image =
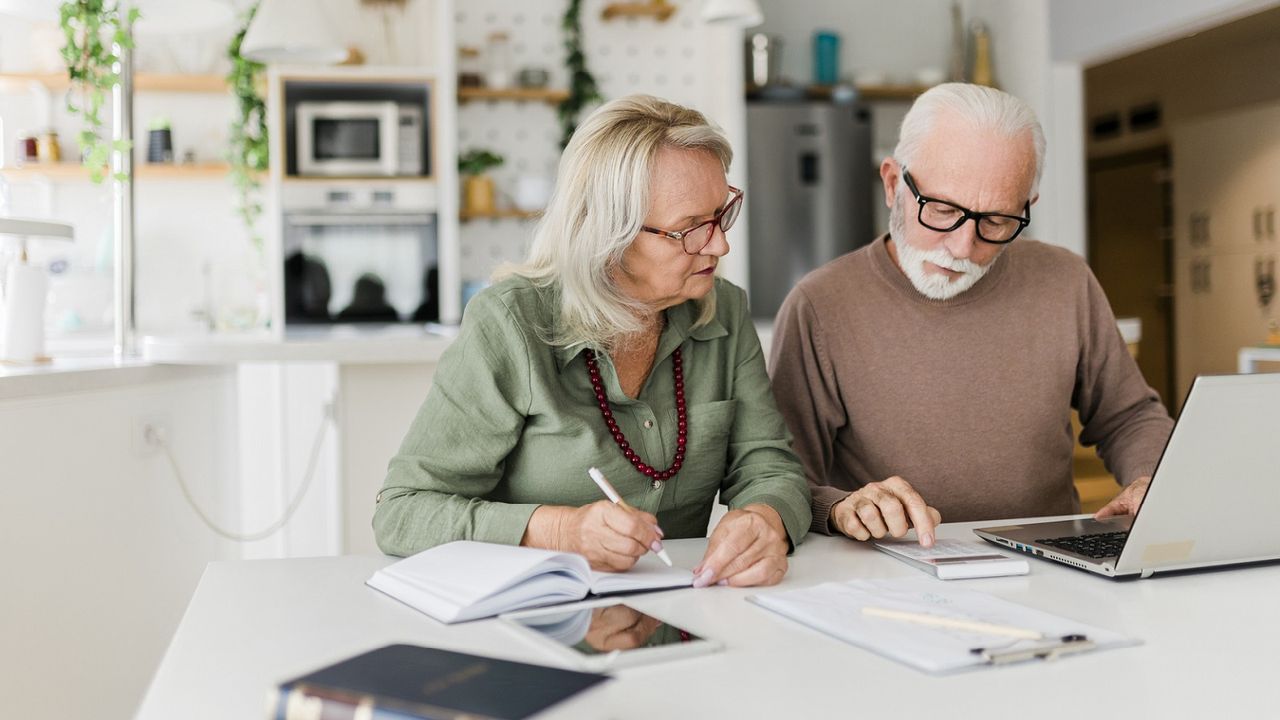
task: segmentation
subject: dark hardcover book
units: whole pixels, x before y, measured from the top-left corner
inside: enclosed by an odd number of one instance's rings
[[[444,720],[514,720],[527,717],[609,678],[604,675],[578,672],[411,645],[399,644],[379,648],[281,684],[272,703],[275,720],[337,720],[356,717]]]

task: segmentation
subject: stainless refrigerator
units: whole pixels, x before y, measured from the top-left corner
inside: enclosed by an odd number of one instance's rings
[[[877,176],[872,165],[870,115],[864,106],[803,101],[787,102],[749,101],[747,106],[748,180],[746,203],[749,222],[749,295],[753,317],[772,319],[789,291],[806,273],[833,259],[873,240],[872,182]]]

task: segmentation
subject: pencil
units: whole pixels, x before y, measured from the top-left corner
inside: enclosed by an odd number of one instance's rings
[[[1043,633],[1028,629],[950,617],[867,606],[862,608],[863,614],[874,617],[968,631],[972,632],[1033,640],[1044,639]]]

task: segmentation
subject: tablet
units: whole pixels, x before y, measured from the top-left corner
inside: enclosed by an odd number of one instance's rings
[[[582,605],[500,615],[502,621],[522,636],[577,668],[598,672],[612,669],[694,656],[720,650],[722,646],[719,642],[705,638],[625,604],[623,603]]]

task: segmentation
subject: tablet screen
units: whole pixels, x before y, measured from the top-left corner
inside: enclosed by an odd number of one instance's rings
[[[585,655],[598,655],[640,649],[702,642],[703,638],[624,604],[602,606],[576,609],[510,618],[515,622],[552,640]]]

